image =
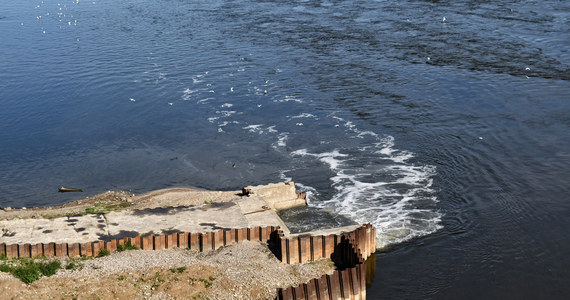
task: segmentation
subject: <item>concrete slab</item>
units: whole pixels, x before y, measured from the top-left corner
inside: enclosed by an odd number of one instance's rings
[[[266,205],[269,204],[260,197],[256,195],[251,195],[236,201],[237,204],[239,205],[242,212],[250,227],[261,226],[259,227],[268,226],[278,226],[282,228],[282,230],[288,233],[289,231],[285,224],[277,214],[274,210],[271,209]]]
[[[253,194],[239,196],[241,192],[219,192],[179,189],[155,191],[135,198],[133,206],[122,210],[103,213],[51,218],[22,218],[26,215],[11,211],[8,219],[0,219],[0,244],[73,243],[80,243],[136,236],[150,233],[155,234],[178,232],[188,232],[199,233],[215,231],[222,228],[246,228],[270,226],[279,226],[288,234],[288,229],[278,216],[275,209],[283,203],[287,206],[293,203],[305,203],[304,199],[300,200],[292,182],[252,187]],[[35,214],[41,215],[40,211]]]

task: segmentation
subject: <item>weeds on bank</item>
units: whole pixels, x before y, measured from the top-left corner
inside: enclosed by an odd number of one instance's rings
[[[99,253],[98,253],[96,257],[98,258],[110,255],[111,254],[109,250],[105,249],[101,249]]]
[[[45,257],[27,258],[21,258],[7,259],[5,255],[1,255],[0,259],[2,262],[0,265],[0,272],[4,272],[9,273],[23,282],[29,284],[39,279],[43,276],[48,277],[54,275],[58,270],[63,268],[67,270],[80,270],[84,267],[82,261],[92,258],[84,256],[77,258],[69,258],[63,267],[61,261],[57,260],[49,260]]]
[[[93,203],[93,207],[86,208],[85,210],[85,214],[94,214],[105,213],[107,212],[121,210],[130,206],[130,203],[98,203]]]
[[[210,276],[208,279],[200,278],[190,278],[191,283],[193,284],[193,282],[197,281],[202,282],[204,283],[204,287],[206,288],[210,288],[212,286],[213,282],[216,278],[214,276]]]
[[[29,284],[39,279],[43,276],[49,277],[55,274],[62,267],[60,260],[45,261],[45,259],[38,260],[34,259],[26,258],[17,258],[0,264],[0,271],[12,274],[15,277],[27,284]]]
[[[62,217],[66,216],[67,217],[82,216],[90,214],[98,214],[121,210],[128,207],[132,204],[127,202],[121,203],[112,203],[98,202],[93,204],[93,206],[87,208],[83,211],[71,212],[63,214],[62,213],[54,214],[45,214],[41,216],[46,219],[50,219]]]
[[[121,252],[127,250],[136,250],[140,249],[136,246],[131,244],[130,240],[123,245],[119,245],[117,248],[117,252]]]
[[[177,268],[173,268],[169,270],[173,273],[183,273],[186,269],[186,267],[179,267]]]
[[[79,270],[83,269],[84,264],[80,262],[89,259],[89,257],[81,256],[83,257],[77,258],[72,258],[68,259],[66,264],[65,267],[66,270]]]

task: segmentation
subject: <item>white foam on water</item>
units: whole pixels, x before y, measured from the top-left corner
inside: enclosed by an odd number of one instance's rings
[[[290,117],[290,119],[307,118],[313,118],[318,120],[318,119],[315,115],[308,113],[301,113],[301,114],[294,116]]]
[[[239,124],[239,122],[237,121],[224,121],[220,123],[218,123],[218,132],[222,133],[225,132],[223,128],[228,125],[231,124]]]
[[[222,115],[220,117],[220,118],[224,118],[229,117],[237,112],[235,111],[217,111],[214,113]]]
[[[291,155],[304,156],[312,156],[317,158],[323,162],[329,165],[329,167],[333,170],[337,170],[342,160],[338,159],[339,158],[348,156],[347,154],[343,154],[341,153],[337,150],[336,149],[331,152],[328,152],[319,154],[315,154],[309,153],[307,149],[301,149],[291,152]]]
[[[254,125],[249,125],[242,128],[242,129],[247,130],[250,132],[255,133],[261,134],[263,133],[262,124],[258,124]]]
[[[409,152],[395,149],[393,136],[382,139],[377,138],[378,142],[367,147],[353,148],[343,150],[335,149],[329,152],[317,153],[312,153],[305,149],[301,149],[291,152],[293,156],[313,157],[326,164],[335,175],[330,178],[335,193],[331,199],[320,201],[309,201],[310,205],[326,209],[331,209],[340,214],[348,217],[359,223],[372,223],[377,230],[377,248],[381,248],[435,232],[440,229],[441,214],[434,208],[437,201],[432,185],[432,178],[436,172],[435,167],[415,164],[407,162],[413,155]],[[297,183],[301,190],[313,194],[317,191],[300,183]],[[376,138],[377,135],[365,132],[357,132],[363,136],[367,135]],[[349,130],[353,129],[358,130],[349,126]]]
[[[296,182],[295,184],[298,188],[306,193],[306,200],[308,205],[311,205],[311,199],[313,195],[318,194],[318,191],[314,188],[313,187]]]
[[[363,131],[361,132],[356,136],[360,138],[364,138],[364,136],[369,135],[374,137],[378,137],[379,136],[375,133],[371,131]]]
[[[274,102],[282,102],[280,103],[289,102],[303,103],[305,102],[301,99],[294,96],[286,96],[282,99],[274,100]]]
[[[283,132],[278,135],[278,139],[277,142],[273,143],[272,146],[275,149],[282,148],[286,147],[286,141],[288,140],[289,134],[288,132]]]
[[[211,100],[213,100],[216,98],[204,98],[199,100],[198,99],[197,104],[203,104]]]
[[[382,139],[381,138],[379,143],[375,143],[375,146],[378,150],[374,153],[380,154],[394,161],[399,163],[403,163],[410,159],[414,157],[413,153],[403,150],[398,150],[394,149],[394,138],[390,136],[387,137]]]
[[[197,76],[193,76],[192,79],[194,84],[197,84],[203,82],[203,79],[204,75],[195,75]]]
[[[286,175],[285,174],[290,171],[292,170],[280,170],[279,173],[279,177],[282,181],[287,182],[292,181],[292,177],[290,177]],[[297,185],[299,184],[297,183],[296,183]]]
[[[220,106],[223,108],[228,108],[233,106],[233,104],[229,103],[225,103]]]

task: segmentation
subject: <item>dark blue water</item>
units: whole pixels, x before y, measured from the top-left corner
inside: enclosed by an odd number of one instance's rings
[[[164,187],[193,186],[210,189],[231,189],[292,179],[309,194],[310,205],[341,223],[346,219],[374,224],[378,229],[377,270],[368,294],[371,299],[465,298],[482,299],[562,299],[570,293],[570,135],[570,3],[563,1],[190,1],[175,0],[71,1],[0,1],[0,206],[25,207],[58,204],[115,188],[140,193]],[[299,218],[300,228],[311,227],[306,211],[289,213],[290,221]],[[83,188],[84,195],[56,193],[60,186]]]

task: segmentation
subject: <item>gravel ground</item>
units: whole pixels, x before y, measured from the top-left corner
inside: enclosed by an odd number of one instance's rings
[[[0,273],[0,290],[3,290],[1,299],[199,299],[271,299],[275,296],[276,288],[294,286],[334,271],[334,265],[330,260],[324,259],[305,264],[287,265],[281,263],[270,251],[264,243],[245,241],[240,243],[224,247],[214,251],[201,253],[180,249],[153,251],[134,250],[115,253],[106,257],[74,262],[81,266],[73,270],[62,269],[52,277],[45,277],[27,286],[7,273]],[[70,262],[63,259],[63,267]]]

